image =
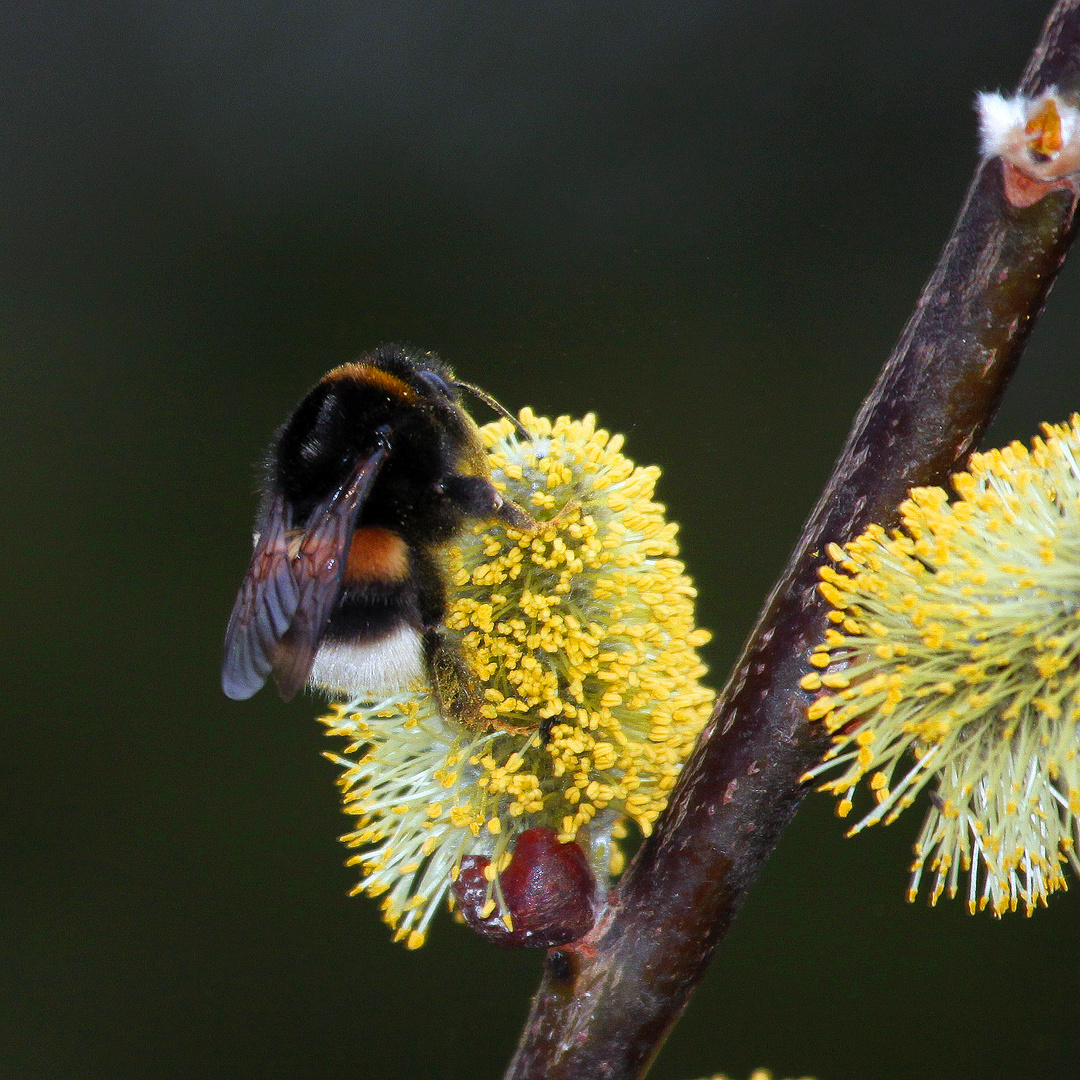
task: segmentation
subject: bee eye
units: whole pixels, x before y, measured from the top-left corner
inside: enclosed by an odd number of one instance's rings
[[[448,384],[441,376],[434,372],[430,371],[421,371],[419,374],[420,378],[430,386],[440,395],[449,400],[453,400],[453,394]]]

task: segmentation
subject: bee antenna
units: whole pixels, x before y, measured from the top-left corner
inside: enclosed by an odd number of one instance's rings
[[[532,441],[532,436],[518,418],[514,416],[492,396],[475,385],[460,381],[454,381],[453,386],[457,389],[466,390],[503,417],[511,421],[522,437],[528,441]]]

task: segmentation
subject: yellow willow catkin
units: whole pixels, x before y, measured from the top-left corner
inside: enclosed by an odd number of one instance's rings
[[[1080,812],[1080,423],[1075,415],[1067,425],[1047,426],[1029,449],[1018,443],[972,457],[967,472],[954,476],[955,502],[940,488],[913,489],[901,508],[902,528],[891,533],[875,526],[843,548],[831,545],[832,566],[821,567],[821,592],[833,607],[831,628],[810,661],[816,670],[803,679],[803,688],[820,693],[808,715],[835,734],[829,755],[808,777],[831,776],[821,787],[838,795],[840,816],[850,813],[856,788],[865,778],[876,805],[850,831],[894,819],[932,781],[931,807],[916,846],[909,895],[914,898],[925,870],[932,876],[931,901],[959,892],[963,875],[969,910],[988,907],[997,915],[1022,905],[1028,914],[1054,890],[1066,887],[1065,864],[1080,872],[1076,853]]]
[[[430,921],[466,855],[481,855],[502,869],[520,832],[541,825],[582,846],[601,881],[622,868],[618,841],[630,821],[645,835],[663,808],[694,740],[708,718],[714,694],[697,681],[706,671],[696,651],[710,635],[694,626],[694,589],[677,557],[676,528],[652,499],[659,469],[637,467],[621,453],[623,439],[596,428],[594,418],[546,420],[523,409],[520,419],[531,438],[523,440],[507,419],[481,429],[496,486],[544,523],[536,534],[522,534],[498,524],[478,524],[445,553],[450,586],[447,624],[483,684],[485,729],[472,731],[439,714],[428,693],[400,695],[380,702],[352,701],[337,706],[325,721],[332,734],[350,739],[344,755],[328,755],[342,766],[346,812],[357,817],[356,829],[342,839],[359,852],[352,860],[363,872],[357,891],[383,897],[383,915],[410,948],[422,944]],[[489,902],[501,904],[498,877],[492,871]]]

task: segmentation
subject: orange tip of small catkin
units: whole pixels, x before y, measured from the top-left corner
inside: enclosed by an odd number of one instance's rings
[[[1014,207],[1020,208],[1034,204],[1050,192],[1064,189],[1080,196],[1080,109],[1066,101],[1054,86],[1035,96],[1017,94],[1007,97],[999,93],[981,92],[976,97],[981,151],[984,158],[1000,157],[1006,197]]]

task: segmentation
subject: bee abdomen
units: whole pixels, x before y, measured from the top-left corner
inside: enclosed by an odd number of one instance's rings
[[[371,583],[394,583],[402,581],[409,576],[411,568],[408,546],[401,536],[392,529],[376,526],[364,526],[356,529],[351,539],[344,571],[344,582],[346,586],[362,586]]]
[[[383,636],[366,640],[326,639],[317,652],[310,677],[311,685],[328,691],[353,696],[369,694],[382,696],[401,691],[418,689],[427,683],[427,673],[421,633],[407,623],[399,622]]]

